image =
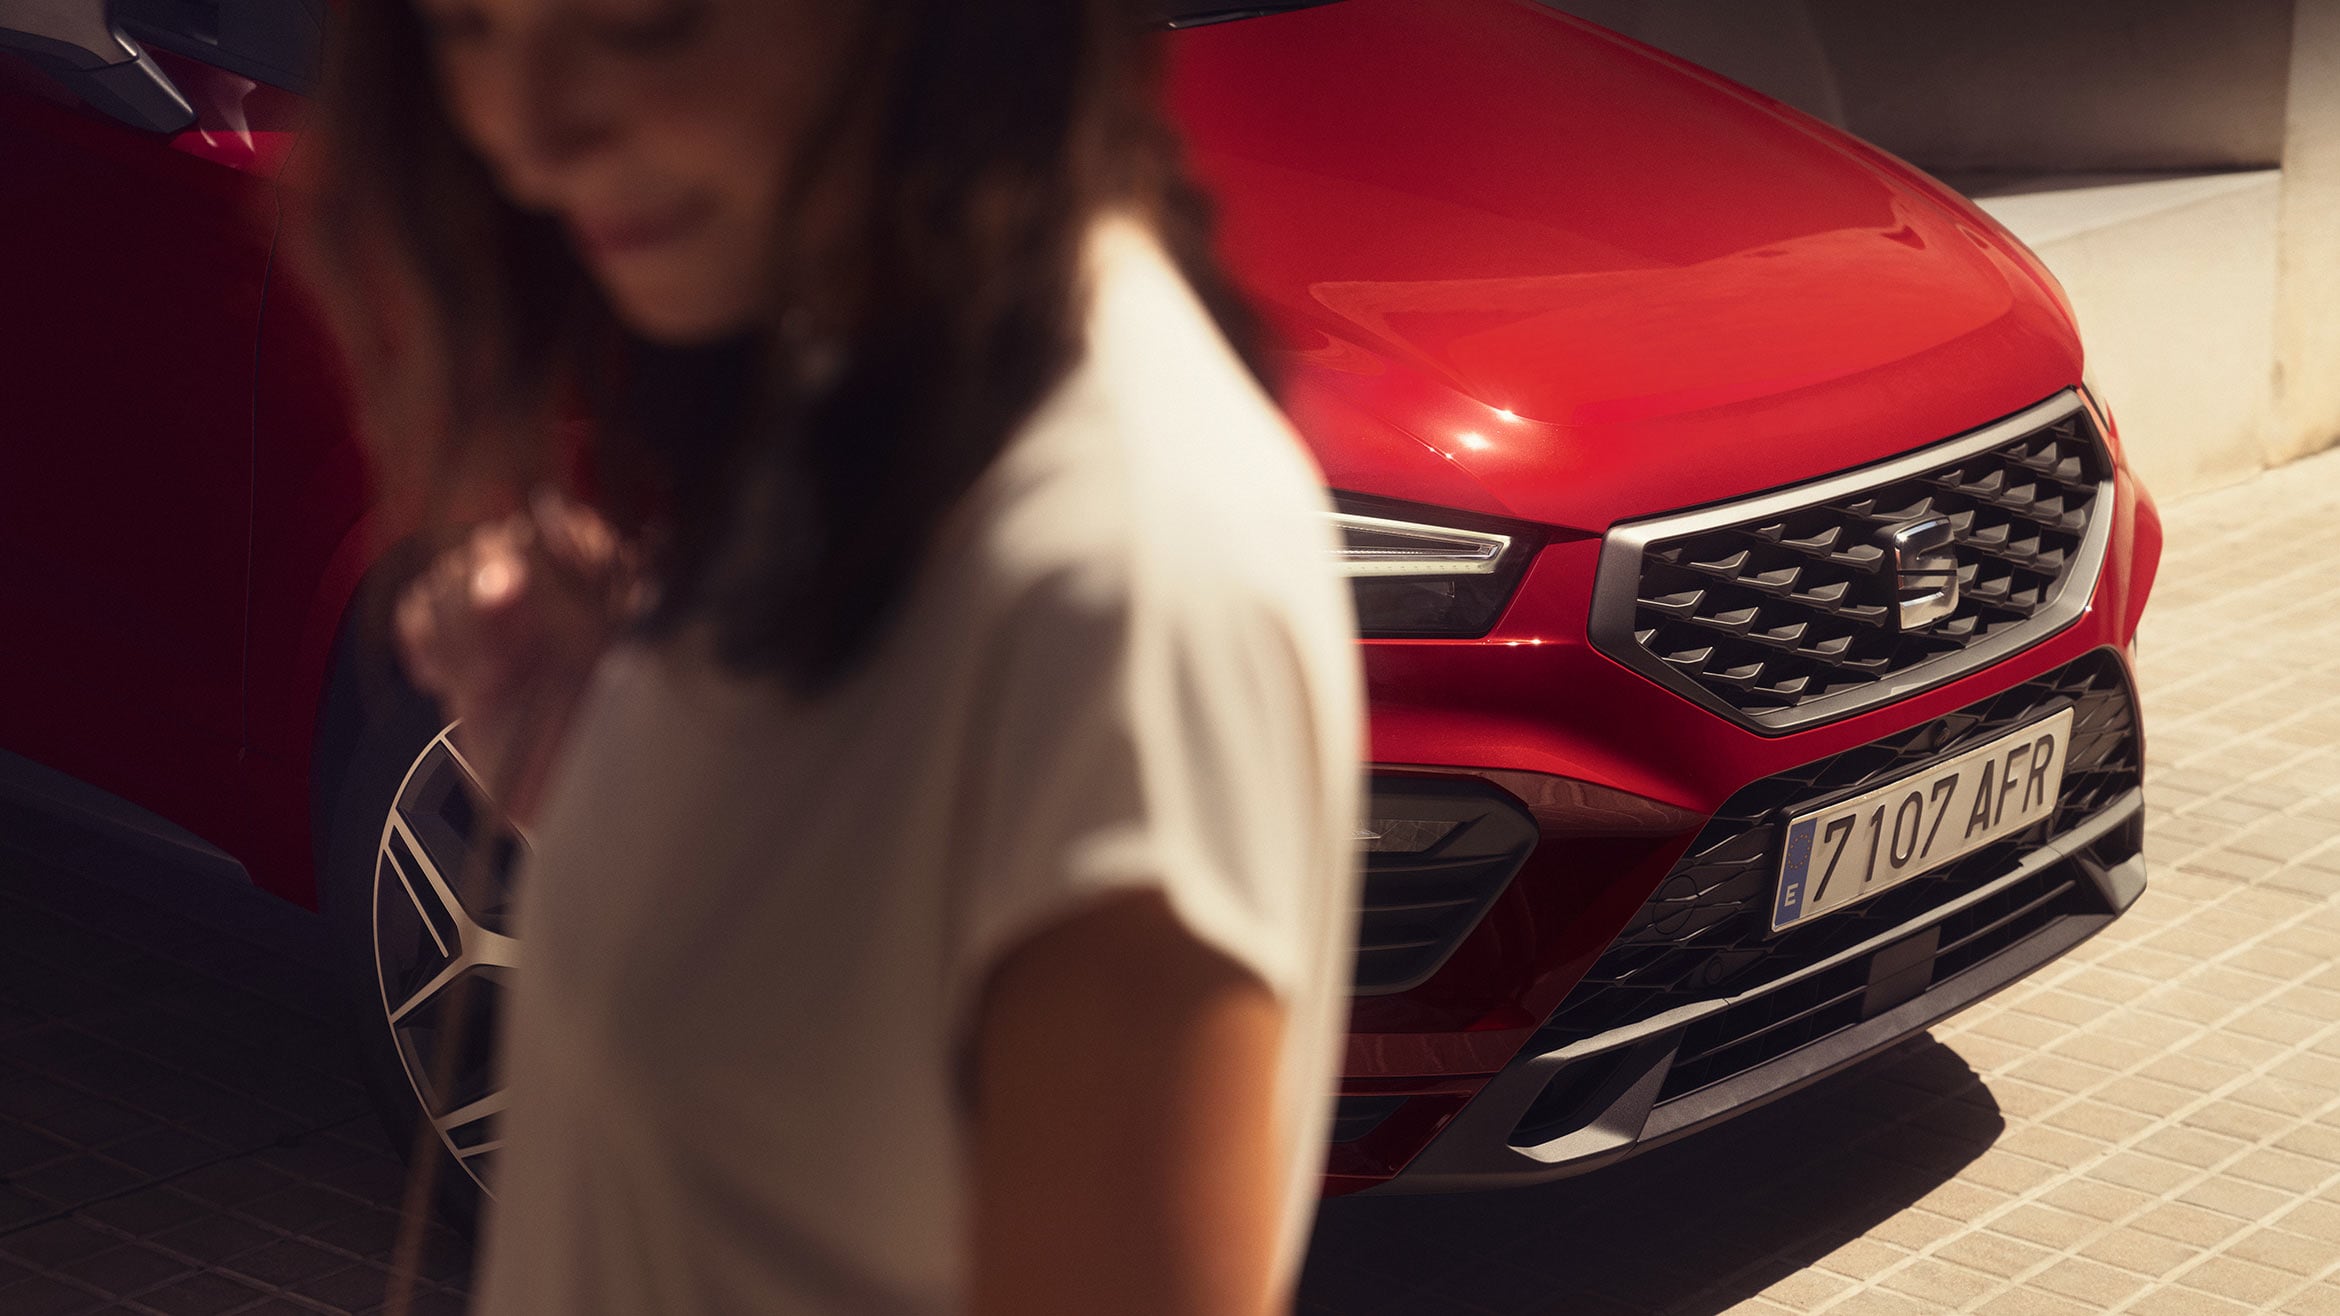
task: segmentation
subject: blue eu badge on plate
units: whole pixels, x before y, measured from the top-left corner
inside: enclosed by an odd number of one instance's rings
[[[1796,921],[1801,913],[1813,850],[1817,819],[1805,819],[1793,825],[1788,835],[1773,925],[1783,927]]]

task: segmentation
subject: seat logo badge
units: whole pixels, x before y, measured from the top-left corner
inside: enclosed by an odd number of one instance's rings
[[[1902,632],[1918,631],[1953,613],[1960,601],[1961,591],[1958,564],[1954,547],[1955,527],[1948,517],[1934,516],[1885,528],[1879,536],[1888,552],[1884,568],[1892,577],[1898,602],[1898,626]]]

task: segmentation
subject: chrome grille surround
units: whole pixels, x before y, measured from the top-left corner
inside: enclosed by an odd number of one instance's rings
[[[1589,628],[1593,646],[1656,682],[1762,735],[1786,734],[1896,700],[1990,665],[2071,625],[2085,610],[2103,563],[2112,523],[2112,459],[2078,390],[2069,390],[2011,417],[1901,457],[1745,499],[1618,525],[1604,539]],[[1877,535],[1927,516],[1948,516],[1955,527],[1962,600],[1936,625],[1902,632],[1895,621],[1895,591]]]

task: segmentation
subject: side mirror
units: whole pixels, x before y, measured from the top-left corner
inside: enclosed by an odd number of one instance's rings
[[[190,103],[138,43],[123,34],[113,23],[105,0],[0,0],[0,46],[19,52],[93,107],[131,126],[158,133],[175,133],[193,125],[196,116]]]

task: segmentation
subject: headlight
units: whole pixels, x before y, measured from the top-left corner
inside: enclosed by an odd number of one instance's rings
[[[1426,510],[1336,493],[1335,521],[1344,538],[1338,564],[1352,582],[1361,633],[1368,638],[1470,638],[1485,634],[1497,621],[1536,546],[1531,536],[1516,528],[1451,523],[1472,518],[1433,512],[1438,522],[1416,519]]]

